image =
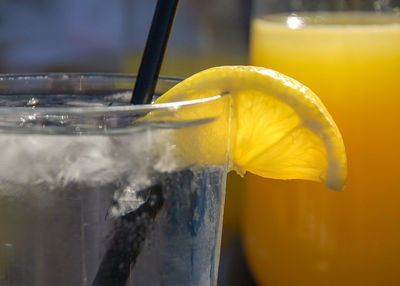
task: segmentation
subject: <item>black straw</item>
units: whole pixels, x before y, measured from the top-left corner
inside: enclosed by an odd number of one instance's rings
[[[161,209],[164,203],[163,191],[161,182],[144,191],[149,193],[149,197],[147,201],[136,210],[123,216],[118,220],[114,230],[115,232],[99,267],[95,278],[91,286],[124,286],[129,278],[131,266],[135,264],[137,258],[141,251],[149,231],[156,216]]]
[[[151,103],[152,97],[154,92],[162,61],[165,53],[177,6],[179,0],[158,0],[145,48],[137,77],[135,86],[132,95],[131,104],[144,104]]]
[[[157,214],[164,204],[164,200],[162,186],[158,184],[149,188],[146,192],[150,193],[149,199],[138,209],[120,218],[110,243],[104,256],[101,262],[92,286],[121,286],[125,285],[130,274],[130,269],[135,265],[136,259],[142,248],[149,230]],[[177,5],[179,0],[158,0],[142,59],[132,96],[131,103],[136,104],[143,104],[150,103],[155,89],[161,65],[165,52],[176,11]]]

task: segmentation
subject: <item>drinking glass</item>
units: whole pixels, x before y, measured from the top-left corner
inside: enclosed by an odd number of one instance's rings
[[[295,78],[312,89],[326,104],[342,133],[348,155],[348,181],[343,193],[329,191],[321,184],[299,181],[279,181],[265,180],[255,176],[249,176],[246,182],[243,231],[247,258],[253,273],[260,285],[399,285],[400,257],[400,194],[398,185],[400,152],[398,127],[400,122],[397,115],[399,106],[400,44],[400,26],[399,1],[309,1],[255,0],[253,8],[250,43],[250,64],[271,68]]]
[[[135,77],[126,75],[76,74],[45,74],[41,75],[0,75],[0,286],[91,285],[97,286],[114,285],[215,285],[218,266],[223,208],[227,167],[227,151],[229,115],[229,96],[216,96],[210,99],[162,104],[134,106],[129,104]],[[162,78],[157,83],[156,94],[161,94],[177,83],[176,79]],[[206,137],[222,126],[217,140]],[[217,152],[208,161],[205,146]],[[198,110],[207,110],[203,117]]]

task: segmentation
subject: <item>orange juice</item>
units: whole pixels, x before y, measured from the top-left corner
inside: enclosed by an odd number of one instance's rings
[[[400,16],[383,14],[353,13],[322,14],[324,13],[289,16],[278,15],[255,19],[252,24],[250,55],[251,64],[268,67],[291,76],[308,86],[322,99],[341,130],[346,146],[348,158],[348,181],[344,192],[329,191],[321,184],[298,181],[272,181],[249,175],[246,181],[243,234],[248,261],[257,281],[262,285],[364,285],[400,285],[400,116]]]

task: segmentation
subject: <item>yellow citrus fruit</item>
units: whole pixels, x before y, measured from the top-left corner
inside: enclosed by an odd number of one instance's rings
[[[345,183],[347,173],[345,149],[341,135],[336,125],[320,100],[311,90],[297,81],[275,71],[265,68],[249,66],[223,66],[209,69],[198,73],[181,82],[157,99],[156,103],[172,102],[204,98],[219,94],[226,94],[230,99],[230,115],[229,128],[226,121],[222,121],[211,131],[213,136],[206,136],[213,141],[218,142],[220,134],[229,129],[230,146],[229,151],[230,169],[234,170],[243,175],[247,171],[263,177],[279,179],[303,179],[324,182],[332,189],[341,190]],[[204,157],[214,158],[215,154],[222,151],[217,147],[207,148],[208,144],[202,144],[198,150]],[[180,116],[194,118],[207,113],[215,113],[211,107],[203,108],[197,107],[197,112],[186,112]],[[205,136],[198,135],[197,141],[201,141]],[[214,108],[222,108],[217,104]]]

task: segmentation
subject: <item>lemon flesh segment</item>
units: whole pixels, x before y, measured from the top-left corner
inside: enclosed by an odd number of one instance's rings
[[[347,165],[344,144],[340,133],[334,121],[320,100],[311,90],[295,80],[277,72],[266,68],[249,66],[223,66],[209,69],[198,73],[181,82],[159,98],[156,103],[180,101],[203,98],[211,95],[229,93],[231,98],[230,145],[229,151],[230,169],[243,175],[247,171],[265,177],[280,179],[302,179],[325,182],[330,189],[341,190],[344,186],[347,174]],[[222,131],[227,126],[221,126]],[[204,148],[201,152],[207,152]]]

